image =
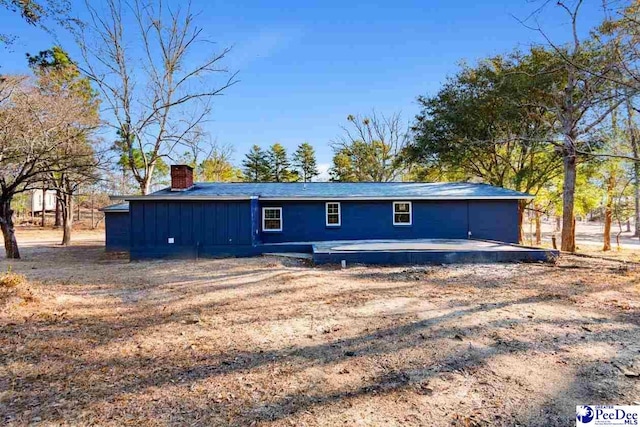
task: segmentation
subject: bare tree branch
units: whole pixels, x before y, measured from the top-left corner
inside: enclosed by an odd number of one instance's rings
[[[77,40],[83,55],[83,72],[96,84],[107,104],[106,112],[108,125],[120,133],[114,147],[124,154],[127,166],[144,194],[149,192],[158,161],[164,157],[170,158],[180,145],[188,145],[192,130],[206,122],[211,110],[211,101],[237,82],[237,74],[233,73],[224,80],[216,82],[215,77],[228,71],[219,65],[231,50],[226,47],[200,61],[193,60],[202,44],[212,45],[195,22],[190,3],[178,7],[174,10],[159,0],[134,0],[130,3],[119,0],[106,0],[107,12],[101,14],[86,0],[91,19],[85,30],[77,33]],[[141,58],[135,58],[129,48],[132,42],[141,47],[143,54]],[[123,26],[124,18],[131,15],[136,25],[127,27]]]

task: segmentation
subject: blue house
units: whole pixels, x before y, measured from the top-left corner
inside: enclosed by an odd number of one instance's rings
[[[386,252],[379,245],[386,242],[422,242],[422,253],[427,250],[427,240],[442,243],[442,239],[452,242],[501,242],[510,247],[518,242],[518,201],[533,198],[527,194],[483,184],[467,183],[335,183],[323,182],[299,183],[193,183],[191,167],[176,164],[172,168],[172,187],[144,196],[129,196],[128,203],[106,208],[106,250],[120,250],[127,247],[132,260],[159,258],[182,258],[244,256],[279,252],[340,253],[330,247],[346,242],[361,241],[377,243],[378,253]],[[355,257],[350,251],[350,260],[367,260]],[[378,256],[381,262],[390,257]]]
[[[105,213],[105,242],[106,250],[112,252],[124,252],[129,251],[130,241],[130,228],[129,207],[129,203],[120,203],[100,209]]]

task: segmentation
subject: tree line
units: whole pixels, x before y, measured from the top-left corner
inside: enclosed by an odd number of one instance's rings
[[[640,160],[638,144],[638,94],[640,90],[640,37],[640,1],[603,3],[607,13],[601,24],[584,37],[579,37],[578,24],[583,2],[566,3],[559,0],[556,5],[568,15],[570,43],[556,44],[539,27],[531,28],[546,37],[547,44],[482,59],[474,65],[464,65],[434,94],[417,97],[422,112],[405,128],[399,145],[379,137],[381,127],[388,133],[396,127],[383,117],[348,117],[352,126],[334,148],[332,175],[336,180],[376,180],[477,181],[530,193],[537,196],[532,205],[522,202],[520,208],[521,240],[523,231],[522,220],[526,211],[534,212],[540,240],[540,217],[545,213],[559,216],[563,250],[575,252],[575,217],[593,214],[598,205],[604,223],[603,250],[609,250],[611,231],[615,220],[622,232],[622,222],[631,217],[635,219],[636,236],[640,236]]]
[[[235,165],[232,158],[235,150],[231,145],[221,145],[214,141],[191,146],[191,150],[179,157],[178,162],[192,166],[194,170],[194,180],[204,182],[310,182],[319,175],[315,151],[312,145],[306,142],[300,144],[292,155],[288,154],[286,149],[281,143],[275,143],[266,150],[254,144],[246,154],[239,167]],[[157,181],[166,180],[169,167],[163,162],[159,162],[157,170]]]
[[[12,219],[12,200],[20,193],[45,186],[56,190],[65,221],[63,244],[70,242],[73,197],[82,186],[101,185],[107,191],[121,190],[149,194],[154,183],[167,179],[168,164],[179,161],[194,166],[198,180],[269,182],[311,181],[319,176],[313,146],[303,142],[291,157],[280,143],[265,149],[254,145],[237,168],[231,161],[232,147],[218,145],[202,130],[211,115],[214,99],[237,84],[236,74],[223,67],[230,48],[222,47],[215,51],[188,5],[175,10],[156,0],[105,0],[98,11],[93,1],[75,5],[65,0],[0,3],[29,24],[49,29],[63,27],[73,35],[79,56],[72,59],[60,45],[26,57],[32,75],[0,75],[0,221],[7,257],[19,257]],[[606,13],[601,24],[583,37],[577,28],[583,2],[546,2],[535,13],[545,13],[545,8],[558,7],[567,14],[569,43],[555,43],[541,28],[531,27],[545,38],[544,44],[483,59],[474,64],[461,66],[436,92],[416,97],[422,111],[406,123],[399,114],[351,114],[333,142],[331,181],[478,181],[535,194],[534,204],[520,206],[521,224],[525,212],[560,216],[563,250],[575,251],[575,217],[591,214],[599,207],[605,224],[605,250],[614,223],[632,216],[640,236],[640,156],[638,144],[638,93],[640,89],[639,0],[622,2],[602,3]],[[81,23],[69,16],[75,7],[83,7],[87,20]],[[2,34],[0,43],[12,43],[12,34]]]
[[[284,146],[278,143],[271,145],[268,150],[263,150],[259,145],[253,145],[250,150],[246,155],[242,163],[242,169],[244,176],[244,181],[249,182],[308,182],[315,178],[319,173],[314,149],[310,144],[305,142],[299,145],[290,158]]]

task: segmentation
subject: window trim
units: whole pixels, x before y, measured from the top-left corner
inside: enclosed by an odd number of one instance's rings
[[[325,223],[326,227],[340,227],[341,225],[341,203],[339,202],[330,201],[325,203]],[[336,223],[329,223],[329,205],[331,204],[336,204],[338,207],[338,213],[337,211],[338,218],[338,222]],[[336,214],[331,214],[334,215]]]
[[[412,202],[410,201],[393,201],[392,206],[392,215],[393,225],[396,226],[411,226],[412,224],[413,217],[412,212]],[[397,212],[396,211],[396,205],[398,205],[399,204],[408,204],[409,209],[408,212],[409,217],[409,221],[408,223],[404,222],[396,222],[396,220],[395,216]],[[406,212],[398,212],[398,214],[406,214]]]
[[[262,210],[262,231],[265,232],[280,232],[284,229],[283,228],[282,207],[263,207]],[[266,211],[268,210],[275,210],[279,211],[279,215],[280,227],[277,229],[269,228],[271,229],[266,229],[265,224],[266,226]],[[268,219],[272,220],[274,219],[270,218]]]

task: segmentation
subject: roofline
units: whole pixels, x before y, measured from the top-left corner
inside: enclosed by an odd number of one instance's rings
[[[398,200],[511,200],[534,199],[535,195],[523,194],[522,195],[504,196],[408,196],[404,195],[390,196],[371,196],[333,197],[329,196],[317,197],[307,197],[303,196],[297,197],[270,197],[248,196],[189,196],[169,195],[153,196],[154,195],[126,197],[126,201],[148,200],[151,201],[192,201],[215,200],[225,201],[226,200],[245,200],[258,199],[264,201],[357,201]]]
[[[338,197],[260,197],[259,200],[270,201],[291,201],[298,200],[321,201],[353,201],[400,200],[509,200],[534,199],[535,197],[531,195],[524,195],[512,196],[408,196],[404,195],[392,196],[368,196]]]
[[[98,210],[104,212],[109,213],[114,212],[118,213],[129,212],[129,209],[106,209],[102,208],[104,209],[100,209]]]
[[[129,207],[115,207],[118,206],[125,204],[123,203],[121,204],[116,204],[103,207],[98,209],[98,211],[105,212],[127,212],[129,211]]]
[[[189,200],[193,201],[202,200],[249,200],[257,197],[255,196],[210,196],[204,195],[200,196],[196,195],[186,196],[182,196],[180,192],[175,192],[174,194],[164,195],[129,196],[125,198],[125,201],[148,200],[170,200],[174,201],[179,200]]]

